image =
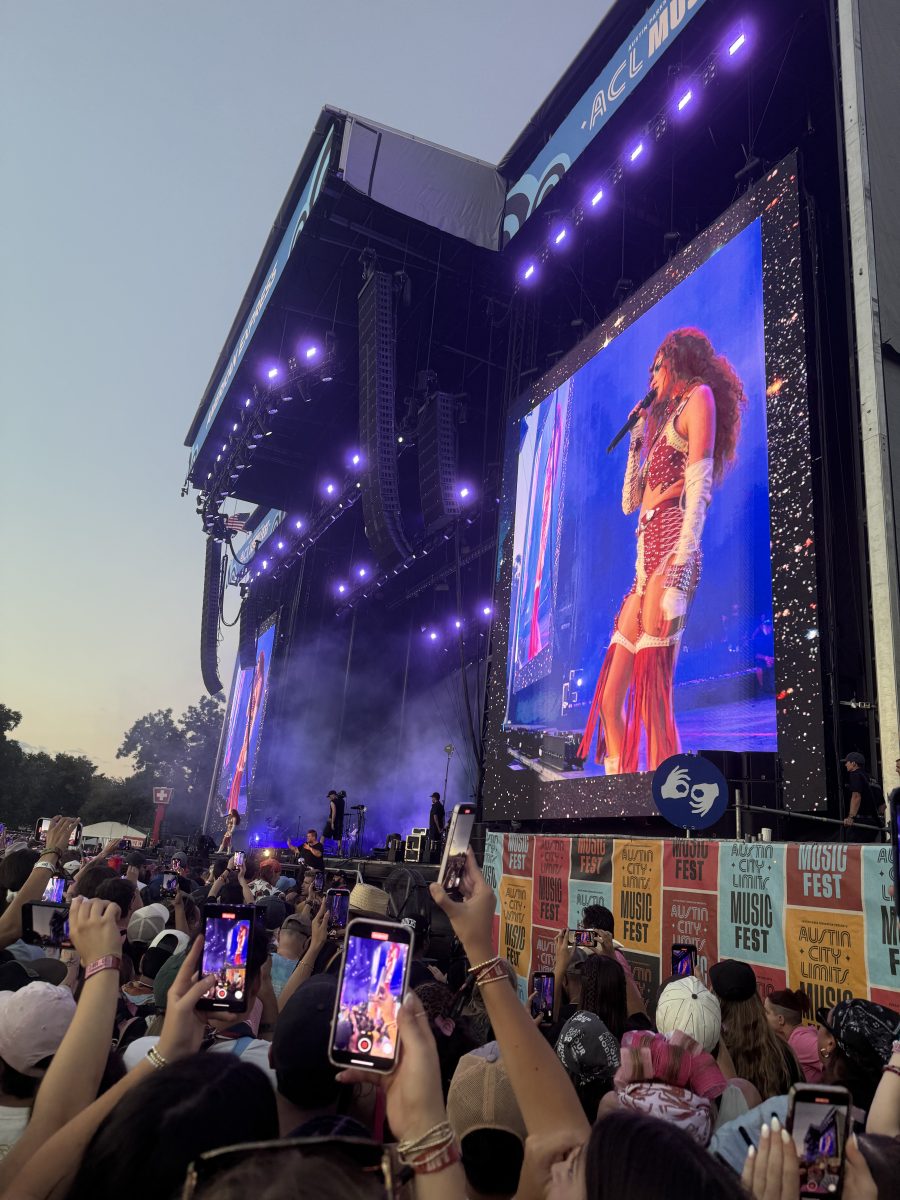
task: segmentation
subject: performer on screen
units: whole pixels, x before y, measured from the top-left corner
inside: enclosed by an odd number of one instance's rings
[[[734,461],[745,399],[740,379],[726,358],[716,354],[706,334],[692,327],[669,332],[655,356],[649,375],[654,398],[645,418],[643,408],[632,433],[621,501],[626,515],[638,510],[636,577],[617,614],[578,754],[587,759],[596,731],[596,761],[603,763],[606,774],[637,772],[642,733],[646,733],[647,770],[654,770],[665,758],[681,750],[673,703],[674,670],[688,609],[700,577],[702,532],[713,489]]]
[[[260,649],[250,691],[244,735],[228,798],[228,811],[238,811],[242,783],[248,766],[251,735],[263,693],[266,673],[266,661],[264,651]]]

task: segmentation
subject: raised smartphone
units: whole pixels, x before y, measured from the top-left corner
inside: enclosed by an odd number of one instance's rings
[[[203,909],[204,927],[203,931],[204,943],[202,963],[202,975],[215,974],[216,978],[211,988],[196,1004],[199,1011],[245,1012],[247,1008],[247,964],[256,909],[251,905],[235,905],[205,904]]]
[[[577,929],[569,931],[572,943],[576,946],[588,948],[594,948],[597,944],[598,939],[597,937],[598,931],[593,929]]]
[[[462,901],[461,885],[465,869],[466,856],[476,815],[476,806],[472,804],[460,804],[453,808],[437,880],[451,898],[456,901]]]
[[[531,1003],[532,1016],[536,1018],[540,1013],[544,1021],[552,1021],[555,995],[555,980],[553,972],[533,972],[531,989],[533,996]]]
[[[671,975],[676,976],[689,976],[693,974],[697,964],[697,949],[695,945],[687,943],[673,943],[671,951]]]
[[[37,821],[35,829],[35,839],[42,845],[46,844],[47,836],[52,818],[42,818]],[[69,838],[69,847],[75,847],[80,839],[82,828],[80,821],[73,829]]]
[[[329,930],[336,929],[341,930],[346,928],[349,916],[349,910],[350,890],[345,888],[332,888],[325,893],[324,901],[327,913],[327,926]]]
[[[405,994],[412,951],[413,931],[406,925],[385,921],[353,920],[348,927],[329,1042],[329,1060],[338,1067],[354,1066],[385,1073],[392,1071],[396,1065],[399,1051],[397,1024],[399,1009]]]
[[[48,881],[42,896],[42,901],[57,904],[62,902],[67,882],[66,877],[51,877]]]
[[[800,1165],[800,1198],[829,1195],[839,1198],[842,1185],[844,1152],[849,1130],[851,1099],[849,1091],[843,1087],[808,1084],[796,1084],[790,1090],[786,1126],[794,1141]]]
[[[46,956],[59,956],[60,949],[70,947],[68,916],[69,905],[42,901],[23,905],[22,916],[23,940],[30,944],[39,946]]]
[[[178,879],[177,875],[171,872],[163,872],[160,888],[161,894],[165,896],[170,896],[174,895],[178,888]]]

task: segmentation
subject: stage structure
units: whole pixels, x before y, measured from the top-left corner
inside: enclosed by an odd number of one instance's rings
[[[898,100],[889,58],[898,25],[889,0],[619,0],[496,167],[332,107],[323,109],[188,433],[189,475],[209,549],[203,615],[203,679],[216,686],[215,623],[240,621],[240,647],[206,819],[211,828],[234,806],[250,838],[276,844],[325,822],[327,789],[346,788],[349,837],[365,816],[366,846],[422,826],[449,761],[448,804],[475,796],[493,825],[658,832],[649,790],[650,769],[675,746],[713,758],[745,806],[745,828],[773,823],[781,836],[834,836],[820,818],[844,814],[843,755],[860,750],[889,790],[898,744],[897,437],[889,400],[898,385],[891,165],[897,158],[885,116]],[[614,436],[643,397],[650,396],[639,442]],[[678,588],[689,603],[668,624]],[[713,834],[734,834],[733,811]]]

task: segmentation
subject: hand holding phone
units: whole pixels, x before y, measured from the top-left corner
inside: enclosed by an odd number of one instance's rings
[[[540,1014],[543,1022],[552,1022],[555,996],[555,978],[553,972],[534,972],[532,979],[532,993],[534,993],[531,1004],[531,1013],[535,1018]]]
[[[163,874],[161,884],[161,893],[166,896],[172,896],[178,892],[178,879],[177,875],[171,872],[167,872]]]
[[[355,1067],[370,1071],[389,1072],[395,1068],[399,1052],[398,1023],[400,1009],[406,990],[413,937],[412,928],[395,922],[355,920],[348,926],[329,1043],[329,1059],[337,1067]]]
[[[791,1087],[787,1117],[787,1128],[792,1137],[799,1162],[800,1184],[799,1196],[803,1198],[827,1195],[837,1197],[841,1193],[845,1147],[850,1129],[851,1096],[845,1087],[806,1084],[798,1084]]]
[[[689,976],[695,973],[697,959],[697,947],[689,943],[673,943],[671,951],[671,975],[679,977]]]
[[[42,902],[22,905],[22,918],[23,940],[27,943],[39,946],[46,956],[59,956],[60,949],[69,947],[71,943],[69,936],[69,906],[61,903]]]
[[[49,879],[42,895],[42,901],[56,904],[62,902],[66,885],[66,877],[58,876]]]
[[[232,857],[233,865],[235,870],[239,871],[243,869],[245,865],[245,852],[241,851],[235,851]]]
[[[476,806],[471,804],[460,804],[455,807],[451,816],[438,876],[438,881],[451,899],[458,902],[463,900],[461,889],[462,882],[465,871],[466,857],[476,814]]]
[[[593,949],[597,943],[597,936],[598,930],[579,928],[569,931],[571,943],[576,946]]]
[[[342,930],[346,928],[349,915],[349,906],[350,890],[345,888],[333,888],[326,892],[324,901],[327,917],[328,930]]]

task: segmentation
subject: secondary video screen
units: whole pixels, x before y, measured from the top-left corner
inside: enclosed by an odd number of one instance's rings
[[[205,923],[202,970],[204,975],[215,974],[216,980],[207,994],[208,998],[227,1003],[243,1001],[246,990],[246,977],[250,938],[250,921],[226,913],[221,917],[207,919]]]
[[[334,1049],[378,1058],[393,1059],[397,1051],[397,1022],[409,945],[390,941],[351,936],[348,941],[338,1017],[334,1039]]]
[[[492,676],[485,814],[493,818],[651,814],[650,775],[667,757],[682,752],[783,754],[782,744],[802,735],[803,717],[820,713],[813,530],[799,248],[796,239],[796,181],[785,164],[694,241],[571,354],[512,411],[508,428],[497,579],[501,671]],[[806,739],[794,781],[808,783],[822,771]],[[608,452],[615,435],[643,399],[636,427]]]
[[[798,1103],[794,1108],[793,1137],[797,1148],[800,1168],[800,1196],[834,1193],[839,1190],[843,1150],[846,1137],[847,1109],[830,1104]]]
[[[237,665],[227,712],[226,733],[217,785],[218,806],[226,811],[235,810],[243,815],[247,809],[248,798],[258,762],[260,737],[265,713],[269,674],[276,632],[274,623],[257,636],[255,667],[242,669]]]

